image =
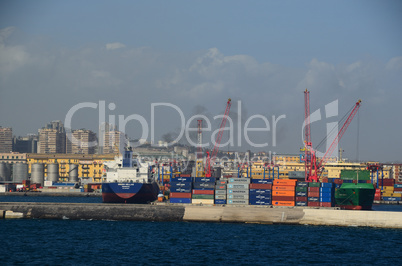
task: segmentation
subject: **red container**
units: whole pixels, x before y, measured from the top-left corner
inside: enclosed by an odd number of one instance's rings
[[[311,192],[319,192],[320,191],[320,187],[308,187],[308,191]]]
[[[226,189],[226,185],[217,185],[216,184],[215,189],[220,190],[225,190]]]
[[[311,207],[319,207],[320,206],[320,202],[308,202],[308,206]]]
[[[295,191],[295,186],[272,186],[272,190],[276,190],[289,191]]]
[[[402,188],[394,188],[394,191],[402,191]]]
[[[272,196],[272,201],[295,201],[295,197],[293,196]]]
[[[338,184],[342,184],[343,182],[343,180],[339,178],[335,178],[337,179],[334,179],[333,183]]]
[[[174,192],[173,192],[170,193],[170,198],[191,198],[191,193]]]
[[[307,202],[308,201],[308,197],[296,197],[296,201]]]
[[[320,207],[332,207],[332,203],[330,202],[320,202]]]
[[[308,197],[319,197],[320,196],[320,192],[308,192]]]
[[[204,195],[214,195],[214,190],[204,190],[194,189],[192,190],[193,194]]]
[[[191,174],[181,174],[178,176],[183,177],[191,177]]]
[[[249,186],[250,189],[265,189],[267,190],[272,189],[272,184],[263,184],[255,183],[251,183]]]

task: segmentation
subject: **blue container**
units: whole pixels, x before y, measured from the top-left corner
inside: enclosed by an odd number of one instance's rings
[[[343,180],[343,183],[353,183],[353,180]]]
[[[170,203],[192,203],[192,199],[190,198],[170,198]]]
[[[319,202],[319,197],[308,197],[308,201],[311,202]]]
[[[320,193],[320,198],[332,198],[333,196],[333,194],[331,193]]]
[[[192,177],[173,177],[170,179],[170,183],[178,182],[182,183],[180,182],[192,182]]]
[[[259,194],[270,195],[272,194],[272,190],[258,189],[249,189],[249,193],[250,195],[253,194]]]
[[[332,188],[333,187],[333,183],[321,183],[321,187],[324,188]]]
[[[249,204],[252,205],[272,205],[272,204],[271,200],[267,199],[249,199]]]
[[[322,197],[324,198],[320,198],[320,202],[332,202],[332,198],[330,197]]]
[[[320,189],[320,193],[332,193],[333,192],[333,188],[331,187],[332,188],[328,187],[321,187]]]
[[[213,177],[195,177],[194,183],[195,182],[201,183],[202,182],[215,183],[217,179]]]
[[[259,200],[257,199],[262,200],[271,200],[271,195],[265,194],[266,195],[262,194],[249,194],[249,199],[252,200],[250,199]]]
[[[302,181],[300,181],[296,183],[296,186],[299,187],[308,187],[308,182]]]
[[[266,184],[273,184],[273,180],[271,179],[251,179],[251,183]]]
[[[296,192],[296,197],[307,197],[307,192]]]
[[[401,201],[401,197],[383,197],[383,200],[386,201]]]
[[[221,199],[215,199],[214,203],[217,204],[227,204],[227,200]]]
[[[192,187],[192,183],[190,182],[175,182],[170,184],[171,186],[171,188],[178,188],[178,187],[182,188],[191,189]]]
[[[194,189],[201,189],[208,188],[213,190],[215,187],[215,183],[207,182],[194,182],[193,185]]]
[[[335,178],[328,178],[328,182],[331,183],[333,183]]]
[[[186,188],[178,187],[172,188],[171,186],[170,191],[172,192],[176,192],[187,193],[191,193],[192,191],[192,189],[190,188]]]
[[[394,188],[402,188],[402,184],[394,184]]]
[[[308,202],[300,201],[296,201],[295,204],[295,206],[308,206]]]

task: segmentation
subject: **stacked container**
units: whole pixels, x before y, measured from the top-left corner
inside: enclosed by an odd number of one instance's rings
[[[319,207],[320,205],[320,183],[318,182],[309,182],[308,193],[308,206],[313,207]]]
[[[251,183],[249,185],[249,204],[252,205],[272,205],[272,186],[273,180],[271,179],[251,179]]]
[[[333,183],[321,183],[320,192],[320,200],[319,198],[320,203],[320,207],[333,207],[334,201],[334,193],[335,195],[334,187]]]
[[[382,189],[382,199],[385,201],[401,201],[401,194],[399,193],[394,193],[395,191],[395,180],[393,179],[383,179],[379,180],[379,185],[381,185]]]
[[[171,187],[170,188],[171,193],[170,194],[170,203],[192,203],[192,178],[190,177],[185,177],[175,176],[171,178],[170,183]]]
[[[303,181],[299,181],[296,185],[296,200],[295,205],[298,206],[308,206],[308,182]]]
[[[227,190],[227,204],[240,205],[248,205],[249,203],[249,187],[250,179],[248,178],[230,178],[228,179]]]
[[[194,180],[193,186],[192,197],[192,203],[195,204],[208,204],[213,205],[214,203],[214,193],[216,178],[214,177],[196,177]]]
[[[381,189],[377,188],[375,191],[374,200],[376,201],[380,201],[381,199]]]
[[[281,206],[295,206],[295,197],[296,193],[295,192],[296,184],[297,180],[285,179],[277,179],[273,181],[272,194],[272,205]]]
[[[398,194],[400,198],[402,195],[402,184],[400,184],[396,183],[395,185],[394,183],[394,192],[398,197]]]
[[[227,181],[225,180],[218,180],[216,181],[215,190],[215,204],[227,204]]]

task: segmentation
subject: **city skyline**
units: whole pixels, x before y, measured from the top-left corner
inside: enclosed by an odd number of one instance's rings
[[[322,119],[312,124],[313,147],[326,136],[329,124],[339,121],[358,100],[362,99],[362,106],[339,145],[345,151],[344,156],[353,160],[400,161],[402,157],[399,116],[402,111],[400,103],[402,78],[402,34],[400,30],[402,5],[401,1],[302,1],[267,1],[252,3],[240,1],[204,1],[200,2],[166,1],[143,2],[137,1],[123,1],[118,4],[107,1],[69,2],[29,1],[3,1],[0,5],[0,126],[13,128],[13,135],[22,136],[33,132],[48,121],[60,120],[64,123],[68,113],[76,104],[89,103],[98,107],[79,110],[73,117],[71,128],[85,128],[99,134],[100,118],[100,102],[104,102],[105,123],[112,117],[119,126],[119,116],[126,118],[136,114],[151,125],[152,104],[168,103],[183,111],[186,123],[193,115],[202,114],[211,121],[211,132],[205,132],[204,138],[212,145],[211,135],[219,126],[220,120],[213,117],[223,114],[227,99],[232,97],[233,105],[229,116],[233,121],[233,128],[242,130],[234,132],[235,145],[222,148],[226,150],[252,150],[243,133],[247,119],[256,114],[267,119],[271,131],[249,133],[252,143],[268,143],[268,146],[256,150],[295,154],[303,146],[302,129],[304,118],[303,91],[307,88],[311,93],[311,112],[319,110]],[[155,139],[173,139],[183,126],[175,108],[159,107],[155,109]],[[130,139],[142,138],[142,123],[132,120],[126,123],[126,133]],[[326,106],[334,101],[338,103],[338,116],[326,116]],[[264,119],[254,119],[248,127],[254,128],[264,127]],[[277,123],[274,142],[273,118],[286,116]],[[226,134],[222,142],[228,141]]]

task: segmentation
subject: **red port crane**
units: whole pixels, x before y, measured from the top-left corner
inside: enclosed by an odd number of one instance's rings
[[[211,153],[210,154],[207,150],[206,170],[206,172],[205,177],[211,177],[211,163],[213,166],[214,160],[215,160],[219,150],[219,148],[223,134],[223,132],[229,113],[231,105],[231,99],[229,98],[227,102],[227,103],[224,115],[215,141],[214,147]]]
[[[317,167],[317,162],[315,153],[312,148],[310,126],[310,111],[309,96],[309,92],[306,88],[305,95],[305,151],[305,180],[309,182],[318,182],[319,178],[321,175],[324,167],[330,157],[335,149],[337,145],[359,109],[361,104],[361,100],[358,100],[341,128],[338,133],[336,137],[322,158]]]

